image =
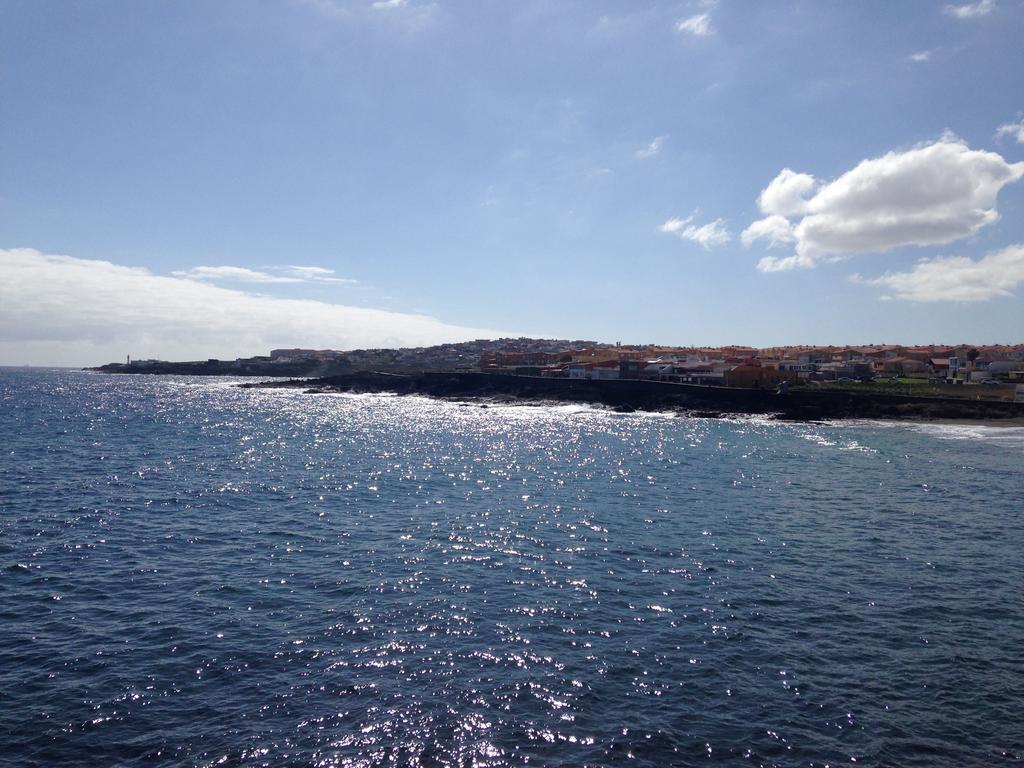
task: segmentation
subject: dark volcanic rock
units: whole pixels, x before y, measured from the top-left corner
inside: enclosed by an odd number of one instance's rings
[[[576,402],[603,405],[620,412],[640,410],[681,411],[703,416],[721,416],[725,414],[767,414],[780,419],[807,421],[854,418],[875,419],[1001,419],[1024,417],[1024,404],[1014,402],[922,397],[853,392],[793,390],[783,396],[769,390],[743,389],[636,380],[591,380],[531,377],[496,374],[427,372],[407,375],[370,372],[359,372],[315,379],[267,382],[239,385],[245,387],[298,387],[320,391],[364,393],[388,392],[460,399],[485,399],[495,402]]]

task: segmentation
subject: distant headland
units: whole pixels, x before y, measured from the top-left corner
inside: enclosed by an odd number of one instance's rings
[[[274,379],[248,386],[299,387],[312,392],[347,391],[412,393],[451,398],[487,398],[518,402],[545,400],[599,403],[622,410],[651,409],[727,413],[762,413],[797,419],[846,418],[1004,419],[1024,417],[1024,345],[949,345],[791,346],[775,348],[630,346],[597,342],[520,338],[476,341],[417,348],[353,350],[274,349],[267,356],[184,362],[130,360],[89,369],[106,373],[248,376]]]

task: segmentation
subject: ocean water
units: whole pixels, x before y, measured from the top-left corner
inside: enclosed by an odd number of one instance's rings
[[[1024,428],[862,423],[820,425],[615,414],[582,407],[501,407],[383,396],[304,395],[296,391],[239,390],[226,380],[105,376],[79,372],[6,369],[0,380],[0,766],[602,766],[996,766],[1024,760]]]

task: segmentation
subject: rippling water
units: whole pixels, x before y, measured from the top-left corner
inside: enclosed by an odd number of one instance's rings
[[[308,396],[296,392],[239,390],[226,381],[0,369],[0,765],[581,766],[585,765],[948,766],[1008,764],[1024,759],[1024,429],[979,426],[809,425],[613,414],[579,407],[489,407],[384,396]]]

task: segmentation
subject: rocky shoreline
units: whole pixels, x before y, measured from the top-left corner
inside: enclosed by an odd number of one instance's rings
[[[978,400],[795,389],[787,394],[777,394],[773,391],[679,384],[639,380],[590,380],[460,372],[427,372],[412,374],[363,372],[310,379],[296,379],[247,383],[238,386],[245,388],[297,388],[311,394],[337,392],[418,395],[447,399],[490,401],[508,403],[585,403],[605,406],[623,412],[639,410],[675,412],[701,416],[764,415],[777,419],[809,421],[841,419],[951,420],[988,421],[1024,418],[1024,404],[1006,401]]]

